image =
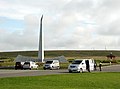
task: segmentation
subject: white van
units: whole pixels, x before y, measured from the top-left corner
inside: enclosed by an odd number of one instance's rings
[[[43,68],[44,70],[49,69],[59,69],[60,68],[59,61],[57,60],[48,60],[48,62],[47,60],[43,66]]]
[[[80,72],[89,71],[89,72],[95,69],[94,66],[95,68],[95,61],[92,59],[77,59],[73,61],[72,64],[71,63],[68,67],[68,71],[71,73],[72,72]]]
[[[36,68],[34,69],[38,69],[38,65],[34,62],[30,61],[26,62],[23,64],[23,69],[31,69],[29,70]]]

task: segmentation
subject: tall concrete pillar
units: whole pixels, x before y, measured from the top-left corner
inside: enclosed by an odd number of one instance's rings
[[[39,47],[38,56],[38,60],[39,62],[43,62],[44,56],[44,39],[43,38],[45,37],[43,37],[42,24],[43,15],[41,16],[40,25],[40,30],[39,43]]]

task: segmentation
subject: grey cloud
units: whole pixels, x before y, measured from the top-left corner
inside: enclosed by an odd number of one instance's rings
[[[93,5],[94,4],[92,0],[73,0],[67,4],[66,5],[63,9],[65,9],[65,11],[69,12],[67,11],[75,13],[77,12],[78,13],[88,12],[87,11],[89,12],[90,9],[92,9]]]
[[[2,29],[0,29],[0,34],[1,32],[0,39],[1,44],[0,42],[0,44],[2,48],[0,48],[1,50],[3,49],[7,50],[5,49],[10,50],[17,50],[15,49],[19,50],[23,50],[27,49],[25,50],[30,49],[28,50],[32,49],[30,50],[35,49],[37,49],[38,45],[38,34],[39,36],[38,31],[38,23],[39,23],[35,17],[31,15],[27,17],[28,18],[24,20],[26,25],[24,26],[26,26],[25,29],[20,29],[12,32],[8,30]]]
[[[99,28],[102,29],[98,31],[98,34],[103,35],[117,36],[119,36],[120,32],[120,20],[116,20],[118,21],[114,21],[106,25],[101,25],[103,26]]]
[[[25,24],[25,28],[18,32],[17,31],[13,33],[5,32],[7,36],[5,38],[3,35],[0,37],[4,37],[4,40],[0,40],[3,42],[2,43],[1,45],[6,44],[9,42],[9,46],[13,49],[18,49],[16,48],[23,49],[37,49],[38,45],[39,25],[39,19],[42,13],[43,15],[44,13],[43,23],[43,27],[45,40],[45,49],[57,49],[61,48],[66,49],[85,49],[98,48],[104,49],[105,45],[106,45],[110,48],[119,48],[120,40],[119,34],[120,22],[120,13],[119,8],[120,10],[119,4],[120,0],[68,0],[48,0],[50,1],[42,0],[8,0],[14,10],[14,13],[16,13],[16,15],[10,14],[12,18],[17,17],[24,19]],[[7,12],[3,14],[7,17],[6,13],[8,14]],[[7,7],[6,12],[8,9]]]
[[[113,0],[115,1],[111,0],[102,0],[103,2],[102,6],[108,8],[112,10],[115,9],[116,10],[120,8],[119,6],[120,2],[120,0]]]

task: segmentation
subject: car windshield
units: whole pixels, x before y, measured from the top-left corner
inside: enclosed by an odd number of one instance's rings
[[[81,60],[75,60],[75,62],[74,60],[72,64],[79,64],[83,61]]]
[[[54,61],[47,61],[46,64],[50,64]]]
[[[25,62],[24,65],[26,64],[30,64],[30,62]]]

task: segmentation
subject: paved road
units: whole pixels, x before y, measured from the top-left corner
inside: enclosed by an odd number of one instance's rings
[[[27,76],[34,76],[45,75],[58,74],[68,74],[68,70],[0,70],[0,78],[5,77],[14,77]],[[110,66],[102,67],[102,71],[100,72],[120,72],[120,65],[114,65]],[[96,69],[98,70],[94,72],[99,72],[99,68]]]
[[[120,72],[120,65],[113,65],[109,66],[106,66],[102,68],[102,72]]]
[[[58,74],[66,74],[69,72],[66,70],[0,70],[0,78],[3,77],[11,77],[24,76],[34,76],[45,75]]]

